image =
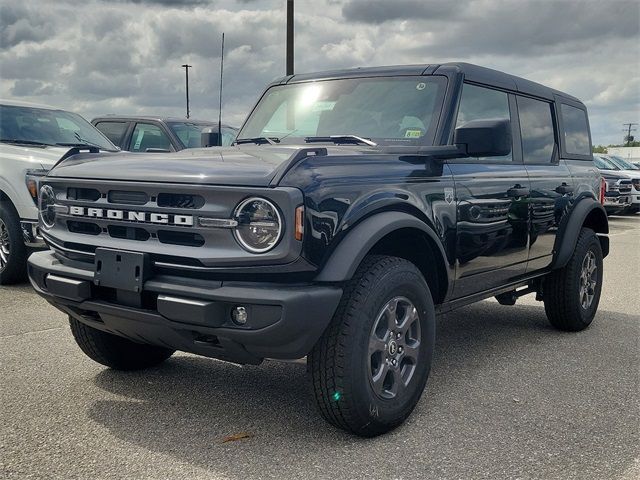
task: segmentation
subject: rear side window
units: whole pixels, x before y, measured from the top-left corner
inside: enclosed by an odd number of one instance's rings
[[[468,84],[464,84],[457,117],[456,128],[474,120],[497,119],[504,119],[511,120],[507,93],[482,87],[472,85]],[[512,161],[512,153],[501,157],[491,157],[491,161]]]
[[[551,163],[553,159],[555,140],[553,120],[551,106],[549,103],[524,97],[518,97],[517,100],[520,124],[524,163]]]
[[[591,155],[590,149],[589,134],[586,112],[582,109],[565,104],[561,104],[561,109],[562,121],[564,132],[564,140],[566,152],[570,154],[585,155]]]
[[[127,122],[113,122],[110,121],[106,122],[100,122],[96,124],[96,128],[102,132],[110,141],[116,145],[120,145],[123,136],[127,126]]]

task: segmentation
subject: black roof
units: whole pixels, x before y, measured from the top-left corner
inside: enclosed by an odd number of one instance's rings
[[[364,67],[306,74],[298,74],[288,77],[284,77],[274,82],[275,84],[292,83],[323,79],[371,76],[416,75],[429,75],[450,72],[458,72],[464,75],[465,79],[474,82],[497,86],[514,91],[551,99],[556,95],[575,101],[580,102],[577,98],[565,93],[526,79],[496,70],[464,62],[452,62],[448,63],[394,66]]]

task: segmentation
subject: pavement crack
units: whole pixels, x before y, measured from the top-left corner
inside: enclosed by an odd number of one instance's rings
[[[16,334],[4,335],[0,335],[0,339],[5,339],[23,336],[25,335],[34,334],[45,332],[53,330],[57,330],[65,328],[65,326],[61,326],[57,327],[52,327],[44,329],[32,331],[29,331]]]

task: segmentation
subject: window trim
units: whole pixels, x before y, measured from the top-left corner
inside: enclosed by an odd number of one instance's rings
[[[560,160],[559,151],[559,131],[556,105],[554,101],[526,95],[516,94],[518,95],[514,95],[517,107],[518,131],[520,139],[520,146],[522,162],[526,165],[558,165]],[[554,139],[554,144],[550,161],[529,161],[528,163],[524,157],[524,147],[522,138],[521,125],[519,119],[519,109],[518,98],[525,98],[547,104],[549,105],[550,109],[552,124]]]
[[[559,127],[559,134],[561,158],[577,160],[593,161],[593,146],[588,112],[586,108],[582,103],[556,95],[554,99],[557,107],[556,110],[556,114]],[[588,155],[571,153],[567,152],[565,138],[565,130],[562,115],[562,104],[582,110],[584,112],[587,124],[590,153]]]

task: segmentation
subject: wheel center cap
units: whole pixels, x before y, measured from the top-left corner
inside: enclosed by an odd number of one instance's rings
[[[387,348],[390,355],[394,355],[397,353],[398,349],[398,345],[396,341],[395,340],[391,340],[388,344]]]

